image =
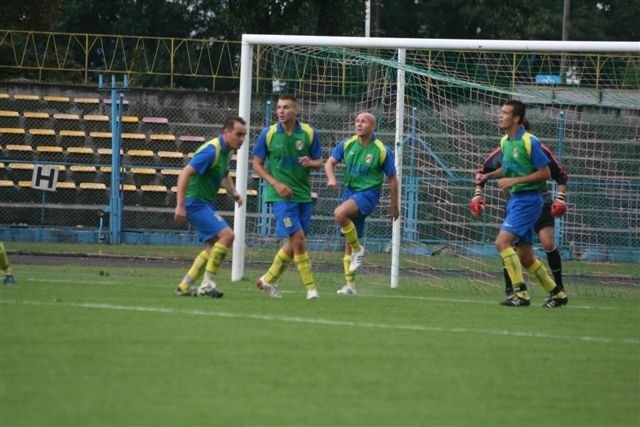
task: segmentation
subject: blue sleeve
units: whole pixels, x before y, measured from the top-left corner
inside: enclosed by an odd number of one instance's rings
[[[387,154],[382,166],[384,172],[388,177],[396,175],[396,170],[395,165],[394,154],[392,150],[387,147],[385,147],[386,151]]]
[[[537,138],[531,138],[531,161],[536,170],[542,169],[543,167],[549,165],[550,161],[546,154],[544,152],[542,148],[541,144]]]
[[[311,154],[311,157],[313,160],[322,158],[322,148],[320,140],[318,134],[317,129],[314,128],[314,135],[310,150]]]
[[[339,143],[333,150],[331,154],[331,156],[339,162],[343,161],[344,153],[344,147],[345,143],[348,138]]]
[[[267,149],[266,138],[269,128],[262,129],[262,131],[254,147],[253,151],[253,155],[263,160],[267,159]]]
[[[216,149],[214,145],[209,145],[200,151],[196,153],[189,163],[200,175],[204,174],[213,162],[216,156]]]

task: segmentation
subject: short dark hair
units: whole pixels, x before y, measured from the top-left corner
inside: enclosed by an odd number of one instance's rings
[[[518,100],[509,100],[503,105],[507,105],[512,106],[512,115],[520,117],[520,124],[523,124],[525,117],[526,111],[526,107],[524,103]]]
[[[297,101],[296,97],[292,94],[281,94],[278,99],[281,100],[287,100],[292,101],[295,103],[297,103]]]
[[[230,117],[226,118],[224,122],[223,129],[229,130],[233,130],[234,126],[235,128],[235,123],[241,123],[242,125],[246,125],[245,121],[242,117],[238,116],[233,116],[235,117]]]

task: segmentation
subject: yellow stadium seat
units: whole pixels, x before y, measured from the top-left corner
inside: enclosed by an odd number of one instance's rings
[[[15,160],[19,161],[22,160],[33,161],[33,150],[30,145],[18,144],[7,144],[5,147],[6,153],[6,157],[8,157],[3,160]]]
[[[85,132],[80,130],[66,130],[59,130],[60,141],[60,145],[66,148],[73,146],[80,146],[85,144],[86,136]]]
[[[0,127],[19,128],[20,126],[20,116],[19,112],[15,111],[5,110],[0,110]]]
[[[25,144],[25,129],[21,128],[11,127],[4,127],[0,129],[0,145],[13,144]]]
[[[51,102],[66,102],[66,103],[70,102],[70,98],[65,96],[44,96],[44,101]]]

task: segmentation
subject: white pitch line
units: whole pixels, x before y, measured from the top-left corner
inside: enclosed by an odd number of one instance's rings
[[[219,311],[189,310],[181,310],[166,308],[97,303],[71,303],[28,301],[2,300],[1,304],[48,306],[61,306],[81,308],[142,312],[152,313],[173,314],[216,317],[254,320],[284,322],[372,329],[417,331],[422,332],[433,332],[459,334],[502,336],[538,339],[603,343],[607,344],[640,345],[640,340],[632,338],[615,339],[592,336],[572,336],[522,332],[518,331],[485,329],[461,328],[447,328],[435,326],[411,325],[376,323],[287,316],[250,315]]]

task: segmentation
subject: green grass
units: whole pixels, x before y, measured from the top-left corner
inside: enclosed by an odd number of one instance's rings
[[[535,307],[512,309],[500,307],[496,301],[502,296],[497,283],[495,288],[436,288],[420,277],[394,290],[362,275],[357,297],[339,297],[334,293],[341,280],[340,274],[316,272],[321,298],[308,302],[294,268],[282,278],[283,300],[270,300],[254,288],[253,279],[229,284],[228,267],[219,275],[224,299],[174,297],[171,292],[184,272],[181,268],[145,268],[141,261],[137,267],[13,265],[18,286],[0,286],[0,426],[112,426],[116,425],[181,426],[471,426],[519,425],[524,426],[635,426],[639,425],[640,375],[639,298],[635,289],[630,290],[631,298],[570,295],[570,305],[558,310],[541,309],[542,295],[533,290]],[[255,278],[259,271],[247,271],[247,277]]]

